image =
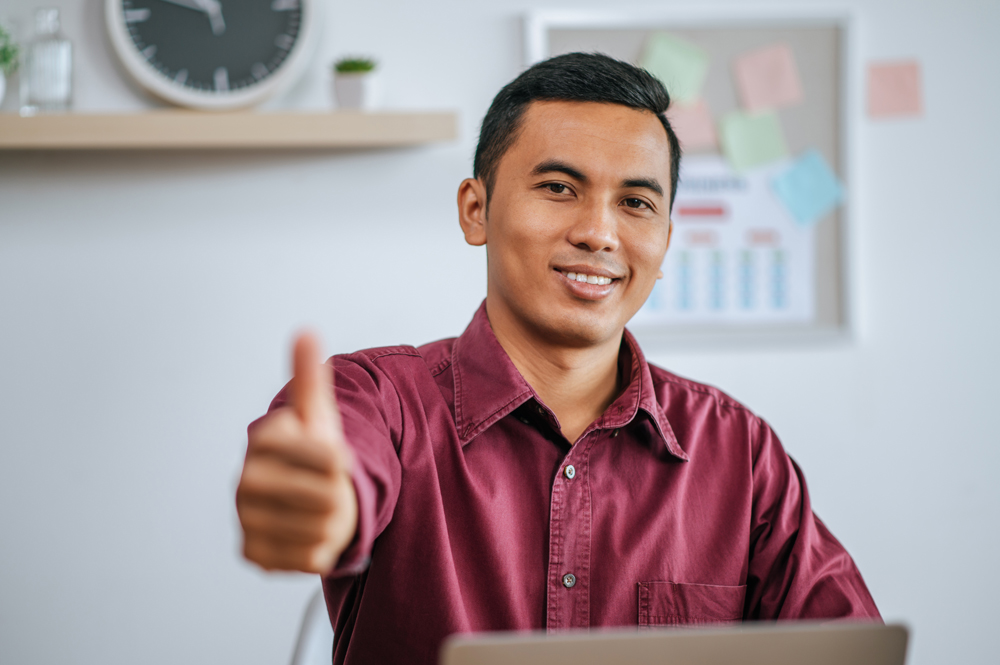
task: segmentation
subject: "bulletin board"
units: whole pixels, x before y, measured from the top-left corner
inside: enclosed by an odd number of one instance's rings
[[[672,214],[675,232],[663,266],[664,277],[628,326],[644,342],[732,343],[841,341],[853,338],[856,326],[850,215],[852,186],[850,115],[853,104],[852,18],[847,14],[677,11],[653,13],[546,11],[529,14],[525,20],[525,64],[568,52],[600,52],[656,71],[656,65],[694,53],[703,74],[695,88],[678,73],[676,84],[664,83],[685,95],[682,103],[668,111],[668,118],[698,107],[702,124],[688,122],[682,140],[682,170]],[[766,70],[759,70],[756,85],[763,81],[763,93],[755,91],[752,66],[777,51],[792,70],[797,94],[769,107],[767,95],[789,94],[769,85]]]

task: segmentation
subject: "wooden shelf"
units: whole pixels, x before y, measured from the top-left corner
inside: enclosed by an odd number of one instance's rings
[[[254,149],[315,149],[404,147],[456,139],[457,133],[457,114],[449,112],[397,112],[259,113],[253,112],[221,113],[169,110],[130,114],[105,115],[74,113],[22,117],[11,114],[0,114],[0,150],[45,150]]]

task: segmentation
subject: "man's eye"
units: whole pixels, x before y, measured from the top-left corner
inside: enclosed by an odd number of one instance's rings
[[[545,186],[552,192],[556,194],[561,194],[566,192],[567,188],[565,185],[557,183],[550,183]]]
[[[636,198],[628,198],[623,201],[627,207],[638,209],[645,207],[649,207],[644,200]]]

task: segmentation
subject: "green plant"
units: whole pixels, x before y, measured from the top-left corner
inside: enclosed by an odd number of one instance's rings
[[[374,59],[359,57],[347,57],[339,59],[335,62],[333,68],[338,73],[364,73],[372,71],[376,68],[377,63]]]
[[[0,24],[0,68],[4,73],[9,74],[17,69],[19,58],[19,47],[13,40],[12,36]]]

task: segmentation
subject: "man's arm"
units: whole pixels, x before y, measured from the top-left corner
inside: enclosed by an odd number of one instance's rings
[[[750,555],[744,616],[747,620],[816,619],[850,618],[880,620],[880,615],[859,571],[848,553],[812,511],[804,476],[793,460],[786,454],[777,437],[765,423],[755,419],[751,425],[754,442],[754,505],[752,518]]]

